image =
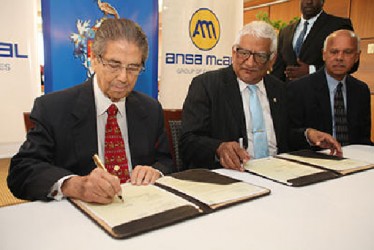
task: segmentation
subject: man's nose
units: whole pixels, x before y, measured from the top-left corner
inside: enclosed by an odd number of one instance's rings
[[[338,60],[342,60],[344,57],[345,56],[343,51],[339,51],[337,54],[337,58]]]
[[[126,82],[128,78],[128,74],[126,69],[124,66],[119,72],[117,76],[117,79],[121,81]]]
[[[251,53],[247,59],[246,58],[245,64],[252,65],[256,64],[256,62],[254,58],[254,55],[252,54]]]

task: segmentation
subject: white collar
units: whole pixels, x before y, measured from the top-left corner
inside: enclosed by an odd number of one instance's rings
[[[126,98],[122,98],[121,100],[117,102],[113,102],[106,96],[104,94],[99,87],[96,75],[94,75],[93,80],[93,84],[95,101],[97,116],[103,115],[107,110],[111,104],[115,104],[117,106],[119,114],[122,116],[125,114],[125,104]]]
[[[244,82],[238,78],[237,79],[239,86],[239,88],[241,93],[247,89],[248,84]],[[266,92],[263,79],[262,79],[257,83],[256,84],[258,87],[258,89],[262,94],[266,93]]]
[[[319,13],[315,16],[307,20],[303,18],[303,16],[301,16],[300,24],[298,25],[302,25],[307,21],[308,21],[308,26],[311,27],[312,27],[315,22],[321,14],[324,11],[322,10],[321,9],[320,13]]]

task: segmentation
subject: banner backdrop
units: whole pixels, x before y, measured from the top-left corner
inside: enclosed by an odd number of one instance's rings
[[[135,89],[147,94],[153,97],[157,97],[157,75],[158,69],[157,65],[158,43],[158,0],[139,0],[133,1],[113,0],[109,1],[93,0],[70,0],[58,1],[42,0],[43,31],[44,35],[45,57],[45,93],[66,88],[81,83],[93,74],[90,70],[90,47],[92,43],[95,31],[102,21],[107,18],[128,18],[138,23],[147,35],[149,44],[149,57],[145,65],[146,71],[139,76]]]
[[[23,119],[23,112],[30,111],[35,97],[39,96],[41,92],[40,71],[40,66],[38,62],[37,43],[37,0],[6,0],[1,2],[0,15],[0,115],[1,119],[0,130],[0,145],[11,144],[19,145],[25,138],[25,127]]]
[[[160,89],[159,98],[164,108],[169,109],[181,109],[188,90],[188,87],[193,77],[202,73],[215,69],[225,67],[231,64],[231,49],[237,33],[243,24],[243,0],[217,0],[213,1],[201,0],[163,0],[162,15],[162,48]]]

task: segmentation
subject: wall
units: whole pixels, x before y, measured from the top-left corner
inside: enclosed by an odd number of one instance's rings
[[[366,82],[371,90],[372,132],[372,141],[374,141],[374,15],[371,13],[374,8],[374,1],[370,0],[326,0],[324,7],[325,11],[336,16],[349,17],[353,24],[355,31],[361,38],[361,48],[360,65],[358,71],[353,75],[356,77]],[[261,11],[268,13],[271,20],[282,20],[287,22],[300,15],[300,0],[291,0],[281,3],[274,4],[267,6],[263,6],[259,8],[249,9],[254,7],[272,2],[268,0],[255,0],[244,3],[244,24],[256,19],[256,14]],[[372,48],[372,51],[368,51],[368,48]]]
[[[244,3],[244,17],[245,23],[255,20],[255,15],[260,11],[264,11],[270,14],[271,19],[280,19],[286,21],[290,20],[296,16],[300,16],[299,0],[289,0],[283,3],[271,4],[272,0],[252,0],[252,1]],[[351,5],[355,5],[357,9],[358,8],[366,9],[367,13],[371,9],[365,6],[373,6],[372,0],[341,0],[337,1],[331,0],[327,0],[323,8],[329,13],[339,16],[346,17],[350,16],[351,9]],[[268,4],[269,6],[256,7],[259,6]],[[246,8],[255,8],[250,10],[246,10]]]
[[[370,0],[351,0],[350,17],[353,23],[355,30],[362,39],[361,48],[360,66],[358,71],[353,75],[356,77],[366,82],[369,86],[373,97],[374,93],[374,53],[368,54],[368,46],[371,44],[374,48],[374,17],[372,11],[374,8],[374,1]],[[374,112],[373,108],[371,112]],[[371,121],[374,121],[373,117]]]

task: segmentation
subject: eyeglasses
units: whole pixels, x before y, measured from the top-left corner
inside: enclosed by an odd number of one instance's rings
[[[121,73],[123,69],[125,69],[127,74],[131,76],[137,76],[146,69],[142,65],[136,64],[132,64],[124,65],[118,62],[111,61],[107,61],[100,56],[99,57],[99,61],[110,73],[115,74],[119,74]]]
[[[253,55],[254,61],[257,63],[264,64],[269,61],[270,57],[273,53],[251,52],[253,51],[251,51],[238,47],[234,50],[236,51],[239,58],[244,61],[248,59],[251,55]]]

